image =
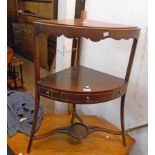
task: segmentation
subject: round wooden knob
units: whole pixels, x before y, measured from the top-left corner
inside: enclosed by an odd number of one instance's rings
[[[46,95],[49,96],[50,96],[50,91],[46,91]]]
[[[88,95],[86,98],[86,102],[89,102],[90,101],[90,97]]]
[[[119,94],[123,93],[121,92],[123,91],[119,90]]]

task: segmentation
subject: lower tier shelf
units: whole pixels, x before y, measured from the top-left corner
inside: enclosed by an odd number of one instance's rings
[[[121,136],[113,135],[107,133],[101,132],[95,132],[87,137],[86,139],[82,140],[78,140],[66,135],[62,134],[57,134],[45,139],[41,139],[33,142],[33,148],[31,151],[30,155],[48,155],[52,154],[57,155],[66,155],[70,154],[79,155],[85,154],[86,155],[94,155],[92,154],[99,155],[103,154],[105,155],[109,155],[113,154],[118,155],[127,155],[132,147],[135,141],[133,138],[128,135],[126,135],[127,146],[125,148],[122,144],[122,140]],[[62,126],[66,126],[69,124],[71,117],[70,115],[45,115],[40,130],[35,134],[37,135],[42,134],[52,129]],[[14,137],[10,138],[8,138],[8,145],[16,155],[20,153],[25,154],[23,155],[28,155],[28,153],[26,152],[29,139],[30,138],[21,133],[17,133]],[[120,131],[119,130],[111,124],[105,120],[101,120],[97,118],[94,116],[80,116],[85,122],[86,124],[90,125],[92,124],[108,128],[112,130]]]
[[[104,73],[95,70],[82,66],[73,66],[75,67],[71,67],[64,70],[40,79],[37,83],[39,87],[40,95],[45,97],[51,99],[63,102],[79,104],[90,104],[103,102],[111,100],[119,97],[124,95],[126,93],[127,87],[127,81],[123,79]]]

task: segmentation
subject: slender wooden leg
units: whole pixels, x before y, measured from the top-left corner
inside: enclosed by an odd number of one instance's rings
[[[120,117],[121,121],[121,127],[122,137],[123,145],[126,146],[126,140],[125,135],[125,131],[124,118],[124,106],[125,100],[125,96],[124,94],[121,98],[121,108],[120,110],[121,114],[120,115],[121,119]]]
[[[83,121],[79,116],[77,113],[76,108],[76,104],[73,104],[72,116],[71,120],[71,124],[75,123],[74,122],[75,117],[76,118],[82,123],[83,123]]]
[[[37,118],[39,109],[40,97],[39,92],[39,88],[37,88],[35,94],[35,103],[34,116],[33,121],[31,134],[27,149],[27,153],[30,153],[32,144],[32,141],[36,130]]]

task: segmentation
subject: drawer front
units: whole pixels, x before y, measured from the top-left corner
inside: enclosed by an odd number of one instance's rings
[[[110,92],[103,93],[91,94],[81,94],[75,93],[77,94],[71,93],[61,92],[60,97],[60,101],[68,102],[71,103],[86,104],[98,103],[102,102],[107,101],[113,98],[113,93],[112,91]]]
[[[56,99],[57,101],[58,97],[58,91],[52,90],[46,88],[40,87],[40,95],[51,99]]]

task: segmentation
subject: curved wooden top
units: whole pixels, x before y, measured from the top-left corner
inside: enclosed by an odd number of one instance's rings
[[[110,23],[104,22],[100,22],[91,20],[73,19],[68,19],[64,20],[43,20],[37,21],[34,23],[36,28],[36,34],[43,33],[49,33],[54,36],[58,36],[63,35],[69,38],[74,38],[83,37],[91,39],[93,41],[98,41],[102,39],[111,38],[118,40],[121,39],[128,39],[133,38],[137,39],[139,36],[140,29],[138,27],[132,26],[123,25]]]

